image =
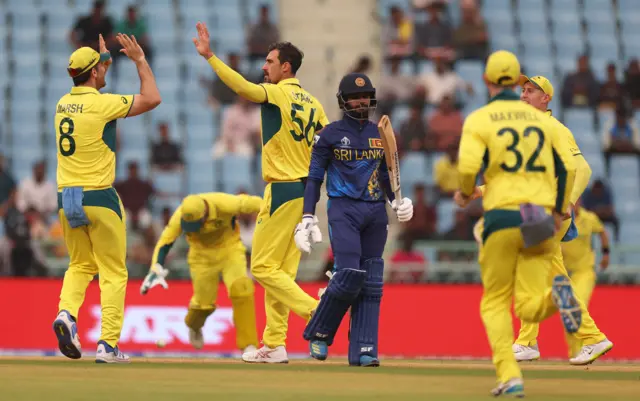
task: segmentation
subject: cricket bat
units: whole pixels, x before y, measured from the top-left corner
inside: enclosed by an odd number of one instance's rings
[[[384,150],[386,163],[388,168],[391,187],[398,204],[402,201],[400,179],[400,165],[397,145],[394,132],[388,115],[383,115],[378,124],[378,129]]]

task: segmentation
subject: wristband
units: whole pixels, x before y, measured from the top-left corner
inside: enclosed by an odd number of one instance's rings
[[[605,247],[603,248],[602,249],[602,253],[607,255],[611,252],[610,251],[609,247]]]

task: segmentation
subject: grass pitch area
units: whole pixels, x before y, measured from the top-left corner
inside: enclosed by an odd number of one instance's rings
[[[454,362],[385,360],[380,368],[348,368],[345,361],[318,362],[305,360],[292,362],[288,365],[252,365],[233,360],[195,359],[156,359],[136,358],[131,365],[97,365],[91,359],[75,361],[52,357],[48,358],[0,358],[0,399],[4,401],[70,401],[81,400],[164,401],[185,399],[190,401],[235,400],[319,400],[399,400],[470,401],[490,399],[489,390],[494,386],[494,370],[487,362]],[[585,368],[540,362],[523,365],[525,376],[525,390],[528,399],[549,401],[572,400],[589,401],[604,400],[637,401],[640,396],[640,364],[598,364]]]

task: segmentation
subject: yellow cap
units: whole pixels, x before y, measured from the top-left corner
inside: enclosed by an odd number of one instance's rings
[[[524,84],[528,82],[532,83],[535,87],[539,89],[550,97],[550,101],[553,97],[554,93],[554,89],[550,81],[546,77],[542,76],[534,76],[530,78],[524,75],[520,75],[519,85],[524,87]]]
[[[110,59],[110,53],[100,53],[89,47],[81,47],[72,53],[69,60],[69,64],[67,69],[70,76],[74,78],[90,70],[100,62],[105,62]]]
[[[196,195],[189,195],[182,201],[182,208],[181,227],[184,232],[196,232],[200,230],[206,218],[207,208],[204,199]]]
[[[491,83],[502,86],[510,86],[517,85],[520,75],[520,64],[516,56],[512,53],[504,50],[500,50],[491,54],[487,60],[485,71],[486,79]]]

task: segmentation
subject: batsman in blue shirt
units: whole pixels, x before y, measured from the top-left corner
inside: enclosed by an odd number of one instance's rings
[[[310,253],[312,244],[322,240],[315,211],[325,173],[327,178],[329,234],[335,262],[333,276],[302,336],[310,343],[310,354],[314,359],[325,360],[335,335],[346,312],[351,306],[351,323],[349,341],[349,364],[356,366],[379,366],[378,351],[378,326],[383,284],[383,252],[387,238],[388,222],[386,203],[388,198],[400,222],[409,221],[414,213],[411,199],[395,200],[392,192],[381,139],[376,125],[369,120],[369,112],[376,106],[375,89],[365,74],[351,73],[342,78],[337,96],[339,105],[344,112],[343,118],[326,126],[318,135],[313,150],[304,196],[303,217],[295,232],[296,245],[301,251]]]

